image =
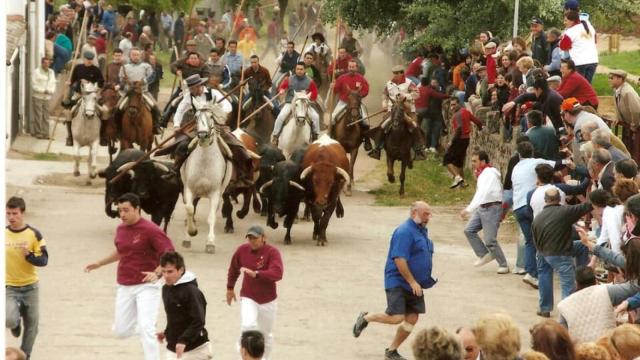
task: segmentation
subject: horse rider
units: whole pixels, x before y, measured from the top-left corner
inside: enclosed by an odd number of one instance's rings
[[[335,61],[335,77],[336,79],[342,75],[348,72],[348,65],[349,61],[353,60],[353,57],[349,54],[345,48],[341,46],[338,49],[338,55]],[[334,62],[332,62],[327,70],[328,76],[331,77],[333,73],[334,69]]]
[[[280,96],[286,92],[285,102],[280,111],[274,125],[274,129],[272,135],[272,144],[277,145],[279,136],[285,121],[288,117],[293,109],[291,103],[294,97],[295,91],[305,91],[310,94],[310,99],[313,103],[317,99],[318,93],[317,87],[314,81],[306,75],[304,62],[300,62],[296,65],[294,75],[283,81],[279,89]],[[315,141],[319,136],[320,131],[319,122],[319,115],[314,107],[309,105],[307,115],[312,121],[312,141]]]
[[[259,64],[259,57],[256,55],[252,55],[250,58],[250,66],[244,70],[243,78],[248,80],[251,76],[251,82],[255,83],[259,89],[263,90],[263,93],[270,98],[270,89],[272,85],[271,76],[268,69],[263,66]],[[247,105],[252,99],[251,94],[247,93],[245,99],[243,107]]]
[[[315,81],[317,87],[320,88],[322,85],[322,76],[319,70],[314,64],[314,53],[308,52],[304,54],[303,60],[305,64],[305,71],[308,76]]]
[[[312,33],[311,37],[314,42],[307,47],[304,51],[304,53],[310,52],[324,61],[325,65],[329,63],[331,58],[331,50],[326,43],[324,35],[321,33],[317,32],[313,34]]]
[[[340,44],[340,48],[345,48],[348,53],[353,57],[357,58],[362,52],[362,48],[359,43],[358,40],[353,37],[353,31],[348,30],[345,35]]]
[[[114,49],[112,57],[112,62],[108,64],[105,70],[105,88],[111,88],[118,91],[120,81],[119,76],[120,70],[124,63],[123,51],[120,49]]]
[[[237,50],[237,41],[233,40],[228,42],[228,52],[222,56],[224,65],[228,68],[230,81],[228,84],[224,84],[225,88],[229,89],[235,86],[240,83],[240,79],[243,66],[244,62],[244,57]]]
[[[189,91],[183,98],[179,105],[174,118],[174,131],[179,131],[185,114],[191,110],[195,112],[195,106],[192,99],[196,99],[199,103],[220,106],[224,113],[228,115],[232,112],[232,104],[226,99],[219,102],[225,95],[220,91],[214,88],[209,88],[204,85],[209,80],[201,78],[199,74],[195,74],[186,79],[186,81]],[[232,153],[232,161],[236,170],[236,179],[234,183],[237,187],[253,185],[252,174],[252,158],[242,143],[230,132],[229,128],[226,124],[227,118],[222,119],[215,119],[215,127],[219,131],[221,139],[228,145]],[[174,173],[170,176],[178,176],[181,167],[188,155],[188,146],[195,134],[186,134],[180,133],[176,138],[177,145],[174,155]]]
[[[357,72],[358,66],[356,60],[351,60],[348,65],[348,72],[336,79],[333,85],[333,90],[339,99],[332,114],[331,125],[334,126],[342,114],[346,109],[351,91],[357,91],[361,98],[365,98],[368,94],[369,90],[369,85],[364,76]],[[366,151],[371,151],[372,147],[368,136],[364,135],[369,129],[368,114],[363,102],[360,102],[360,119],[364,119],[359,124],[363,133],[362,140]]]
[[[189,51],[185,57],[175,62],[170,65],[170,71],[183,79],[185,79],[195,74],[199,74],[202,77],[208,77],[208,68],[196,51]],[[162,124],[164,127],[173,113],[174,113],[178,103],[177,99],[182,92],[187,93],[183,90],[184,84],[184,80],[182,86],[177,87],[169,99],[162,115]]]
[[[376,148],[367,154],[374,159],[380,159],[381,151],[383,149],[385,136],[390,131],[391,119],[390,112],[395,102],[404,100],[405,120],[410,133],[413,135],[413,147],[416,160],[423,160],[426,158],[418,125],[414,100],[420,95],[416,86],[411,80],[404,76],[404,66],[397,65],[392,68],[393,78],[387,82],[384,91],[382,107],[387,109],[387,113],[384,116],[384,120],[380,126],[381,130],[376,137]]]
[[[67,81],[67,85],[71,87],[67,98],[62,101],[62,106],[67,109],[69,109],[73,107],[81,96],[81,81],[84,80],[91,83],[97,83],[98,88],[104,88],[104,79],[102,74],[98,67],[93,64],[95,53],[88,51],[83,53],[83,62],[75,66],[72,73],[69,81]],[[73,138],[71,128],[71,121],[67,121],[66,124],[68,135],[66,142],[66,146],[73,146]]]
[[[160,112],[153,96],[149,93],[147,84],[154,80],[155,73],[153,67],[148,63],[141,61],[141,51],[137,48],[130,49],[130,62],[121,67],[119,75],[120,83],[120,87],[119,91],[121,96],[116,107],[115,120],[119,127],[121,127],[121,118],[130,96],[132,95],[134,82],[142,82],[143,99],[150,110],[152,115],[153,129],[154,134],[160,134]]]
[[[274,77],[274,82],[273,80],[274,87],[278,85],[287,74],[295,72],[296,65],[299,61],[300,55],[295,49],[295,43],[292,41],[288,41],[286,51],[281,54],[276,60],[277,64],[279,65],[279,69],[277,73]]]

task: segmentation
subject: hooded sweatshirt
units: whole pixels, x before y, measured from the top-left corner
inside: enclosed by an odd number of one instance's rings
[[[173,285],[164,285],[162,289],[162,296],[165,310],[167,317],[167,325],[164,331],[166,337],[168,350],[175,352],[176,344],[181,343],[186,345],[185,351],[190,351],[208,342],[208,334],[205,328],[206,301],[203,294],[198,287],[195,274],[189,271],[185,271],[181,278]]]

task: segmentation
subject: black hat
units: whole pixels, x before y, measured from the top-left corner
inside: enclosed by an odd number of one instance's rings
[[[86,50],[88,51],[83,52],[83,57],[88,60],[93,60],[95,56],[95,54],[91,51]]]
[[[249,228],[245,236],[258,237],[265,235],[264,230],[261,226],[257,225],[254,225]]]
[[[190,88],[194,86],[200,85],[205,83],[209,80],[205,78],[201,78],[199,74],[194,74],[185,79],[188,87]]]
[[[530,24],[544,25],[544,23],[542,19],[535,17],[533,19],[532,17]]]
[[[313,34],[312,33],[311,37],[315,42],[316,38],[319,38],[323,43],[325,42],[325,38],[323,34],[319,32],[317,32]]]

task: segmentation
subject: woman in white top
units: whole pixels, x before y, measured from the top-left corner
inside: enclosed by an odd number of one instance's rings
[[[597,240],[598,245],[609,243],[611,250],[615,253],[621,254],[621,249],[622,227],[624,223],[624,207],[623,203],[631,196],[638,194],[638,186],[632,179],[617,179],[613,188],[611,188],[616,198],[610,198],[609,204],[604,209],[602,213],[601,228],[600,236]]]
[[[564,21],[566,28],[562,38],[559,43],[559,46],[562,51],[568,52],[569,56],[574,62],[576,66],[576,71],[587,79],[591,84],[599,59],[596,44],[596,32],[592,25],[587,21],[581,21],[580,14],[576,11],[566,11]]]

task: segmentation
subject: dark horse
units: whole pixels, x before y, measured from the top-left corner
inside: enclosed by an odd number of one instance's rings
[[[352,185],[354,181],[354,168],[360,145],[362,138],[362,131],[359,123],[354,123],[361,118],[360,112],[361,102],[361,96],[357,90],[351,91],[348,98],[347,107],[337,120],[335,125],[332,128],[331,136],[341,144],[349,155],[350,162],[349,169],[350,182],[348,184],[344,194],[351,197],[352,191]]]
[[[271,106],[265,106],[260,112],[254,115],[241,126],[244,130],[256,137],[256,140],[259,145],[271,142],[270,141],[272,132],[274,127],[275,119]],[[250,103],[247,107],[247,110],[243,109],[243,115],[247,116],[266,103],[268,96],[268,92],[260,87],[262,86],[252,78],[248,83],[250,94]]]
[[[117,91],[111,87],[107,87],[102,91],[101,100],[103,104],[108,110],[108,117],[102,119],[103,123],[101,130],[103,133],[102,135],[107,141],[109,156],[109,163],[113,163],[113,154],[115,154],[117,150],[115,142],[118,141],[118,128],[115,117],[115,108],[119,99],[119,95]]]
[[[401,169],[399,177],[400,183],[399,196],[404,196],[405,190],[404,185],[406,168],[412,169],[413,165],[411,150],[414,142],[410,140],[415,138],[412,131],[420,131],[419,128],[411,129],[407,123],[410,119],[405,111],[408,106],[403,100],[394,103],[390,113],[391,122],[388,132],[384,136],[384,149],[386,153],[387,163],[387,176],[390,183],[395,183],[394,166],[395,161],[401,161]],[[380,127],[370,130],[370,135],[374,135],[378,131],[383,131]],[[422,135],[421,139],[425,139]]]
[[[131,148],[135,142],[139,145],[141,150],[149,152],[153,144],[153,124],[151,111],[143,98],[143,87],[140,81],[134,82],[129,94],[130,98],[122,117],[122,126],[121,149]]]

